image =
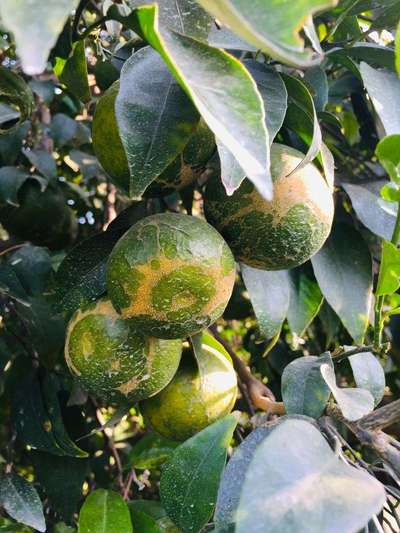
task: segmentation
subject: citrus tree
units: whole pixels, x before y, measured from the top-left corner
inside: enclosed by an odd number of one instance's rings
[[[400,48],[400,0],[256,0],[158,0],[0,0],[0,532],[96,533],[227,532],[321,533],[400,532],[400,466],[400,294]]]

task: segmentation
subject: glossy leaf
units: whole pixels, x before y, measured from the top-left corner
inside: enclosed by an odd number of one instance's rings
[[[375,152],[380,162],[385,169],[392,181],[396,183],[400,183],[400,134],[396,134],[394,135],[390,135],[381,140],[378,144]]]
[[[131,176],[129,194],[134,197],[140,196],[151,182],[159,176],[165,169],[183,150],[198,123],[198,113],[188,97],[170,72],[160,55],[150,47],[145,47],[136,52],[125,63],[121,72],[120,88],[116,101],[115,108],[120,134],[126,153]]]
[[[0,66],[0,99],[1,101],[17,107],[19,111],[17,124],[24,122],[32,113],[34,101],[32,91],[23,78],[22,78],[9,69],[3,66]],[[9,128],[3,129],[0,128],[0,134],[9,130]],[[2,6],[0,6],[0,14],[1,10]]]
[[[87,497],[79,513],[78,526],[78,533],[133,533],[133,529],[129,510],[127,505],[120,495],[112,491],[101,489],[97,489]]]
[[[121,17],[115,5],[110,9],[109,14],[144,37],[162,56],[175,77],[187,93],[215,136],[234,155],[245,174],[256,186],[262,195],[270,200],[272,192],[272,184],[269,169],[270,164],[269,160],[268,137],[264,122],[264,112],[262,100],[251,77],[245,68],[237,59],[223,51],[181,34],[158,26],[158,6],[141,6],[133,11],[129,17]]]
[[[335,48],[331,50],[326,54],[330,59],[350,67],[349,59],[357,61],[364,61],[370,65],[380,68],[385,68],[394,70],[395,57],[393,48],[372,43],[359,42],[350,47],[340,48]],[[352,60],[353,71],[356,75],[360,76],[357,65]]]
[[[341,185],[349,196],[355,211],[360,221],[371,231],[377,235],[390,241],[395,225],[397,206],[396,204],[390,204],[382,199],[380,196],[381,187],[389,182],[382,180],[378,181],[360,184],[350,183],[342,183]]]
[[[161,477],[160,489],[161,501],[169,516],[177,526],[185,532],[198,532],[208,521],[215,505],[220,478],[226,461],[227,451],[232,435],[237,423],[236,419],[232,414],[228,416],[212,424],[183,443],[175,450],[171,458],[164,466]]]
[[[315,280],[310,278],[302,268],[289,270],[290,282],[290,295],[289,306],[287,316],[291,331],[301,337],[304,333],[306,329],[318,313],[323,301],[323,297],[320,289]]]
[[[383,398],[385,386],[385,374],[382,366],[376,357],[370,352],[354,354],[348,358],[353,372],[353,374],[357,387],[364,389],[370,392],[374,399],[375,406],[377,406]]]
[[[53,156],[48,152],[44,150],[36,149],[32,149],[28,150],[26,148],[23,152],[25,156],[29,161],[36,169],[42,175],[49,180],[53,179],[57,177],[57,168],[55,160]]]
[[[60,80],[76,97],[84,102],[88,102],[91,98],[90,88],[89,88],[87,64],[85,53],[85,42],[83,39],[74,43],[71,55],[66,60],[62,58],[58,58],[54,69],[56,74]]]
[[[325,364],[334,367],[329,352],[318,357],[314,356],[299,357],[286,366],[282,375],[282,380],[281,384],[282,392],[282,397],[287,414],[301,414],[315,418],[319,418],[322,414],[327,404],[330,394],[330,390],[322,376],[320,371],[321,365]]]
[[[380,267],[376,292],[376,296],[386,295],[395,293],[400,286],[400,249],[399,249],[389,241],[384,241],[382,247],[381,267]]]
[[[34,296],[44,292],[52,274],[51,258],[47,249],[26,244],[8,256],[8,262],[18,277],[27,294]]]
[[[192,37],[199,40],[206,40],[212,23],[212,18],[199,4],[196,0],[164,0],[158,4],[159,6],[160,24],[168,28],[176,31],[184,35]],[[143,5],[143,0],[134,0],[133,5],[138,6]]]
[[[49,0],[45,2],[41,0],[2,0],[0,6],[0,16],[5,27],[13,33],[16,42],[17,52],[21,59],[23,69],[26,74],[33,75],[42,73],[46,66],[47,59],[50,51],[62,30],[68,16],[77,5],[79,0]]]
[[[265,523],[271,531],[295,531],[299,533],[314,533],[343,531],[352,532],[358,531],[364,527],[372,516],[381,510],[386,499],[384,488],[377,480],[366,472],[349,466],[340,460],[316,427],[308,421],[288,418],[278,425],[261,443],[256,449],[242,486],[235,531],[239,533],[260,533],[265,531]]]
[[[48,181],[38,176],[33,176],[17,167],[10,167],[6,166],[1,168],[0,169],[0,203],[6,203],[15,206],[19,206],[18,194],[19,190],[24,183],[28,179],[36,180],[40,185],[43,192],[46,188]]]
[[[324,246],[312,259],[313,269],[322,293],[330,305],[338,315],[346,328],[356,343],[361,343],[367,326],[372,296],[372,260],[367,246],[358,232],[351,227],[344,224],[337,224]]]
[[[288,312],[290,299],[290,282],[289,275],[287,270],[273,271],[266,271],[253,268],[241,263],[241,270],[244,282],[248,291],[252,305],[258,321],[260,332],[267,339],[272,337],[280,330]]]
[[[395,72],[384,70],[378,70],[373,68],[366,63],[361,63],[360,70],[364,83],[376,111],[382,123],[387,135],[400,133],[400,107],[398,104],[400,97],[400,80]]]
[[[141,533],[179,533],[178,528],[173,523],[167,515],[166,512],[159,502],[154,500],[144,500],[142,499],[129,502],[128,505],[131,515],[132,521],[136,530]]]
[[[41,532],[47,531],[41,502],[38,494],[33,485],[24,478],[11,472],[0,479],[0,506],[4,508],[9,515],[20,523],[30,526]]]
[[[307,0],[303,2],[288,3],[284,1],[259,0],[250,4],[244,0],[199,0],[199,3],[220,21],[244,39],[274,58],[285,63],[296,66],[309,66],[320,59],[315,57],[310,51],[304,48],[304,43],[299,33],[305,22],[314,13],[334,5],[334,0]]]
[[[336,379],[334,370],[332,366],[324,364],[319,368],[322,376],[332,393],[343,415],[347,420],[352,421],[358,420],[370,412],[374,409],[374,399],[371,393],[367,390],[360,388],[339,388],[336,383]]]
[[[134,444],[129,452],[127,461],[130,466],[140,469],[146,469],[159,468],[172,454],[178,443],[165,438],[155,433],[150,433],[143,436],[138,442]]]

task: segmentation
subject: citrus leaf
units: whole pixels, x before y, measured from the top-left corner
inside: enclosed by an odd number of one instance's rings
[[[179,533],[178,529],[168,517],[166,512],[158,501],[141,499],[128,502],[128,506],[131,514],[132,522],[134,525],[136,530],[141,533]]]
[[[258,446],[250,463],[241,490],[240,501],[236,516],[236,533],[260,533],[265,531],[265,523],[271,531],[307,533],[331,533],[339,531],[353,532],[362,529],[371,517],[382,509],[386,499],[384,487],[377,480],[366,472],[349,466],[340,460],[314,425],[306,420],[288,417],[281,422]]]
[[[306,274],[302,268],[289,270],[290,282],[290,301],[287,316],[290,329],[300,337],[303,335],[306,329],[318,313],[323,301],[323,297],[320,289],[317,283]]]
[[[186,441],[177,448],[170,459],[165,465],[162,472],[160,486],[161,501],[170,518],[184,532],[198,532],[205,526],[213,512],[222,471],[225,465],[228,447],[237,423],[236,419],[233,415],[229,415],[224,418],[212,424]]]
[[[331,391],[341,410],[343,415],[347,420],[352,421],[358,420],[367,414],[373,411],[374,407],[374,399],[371,393],[367,390],[359,388],[339,388],[336,383],[335,373],[333,367],[327,364],[322,364],[320,367],[320,371],[323,378]]]
[[[18,192],[27,179],[34,179],[40,183],[42,191],[46,189],[47,182],[46,180],[37,176],[33,176],[26,172],[16,167],[3,166],[0,170],[0,203],[5,203],[19,207]]]
[[[332,49],[325,54],[329,59],[349,67],[349,58],[353,59],[356,61],[364,61],[370,65],[373,65],[377,67],[390,69],[394,70],[395,61],[395,57],[393,48],[387,46],[383,46],[371,43],[360,42],[351,47],[339,48]],[[351,69],[357,76],[361,76],[357,65],[354,61],[350,61],[353,68]]]
[[[18,54],[21,59],[23,69],[26,74],[33,75],[42,73],[46,66],[48,56],[51,49],[55,44],[57,39],[63,28],[68,16],[77,5],[79,0],[49,0],[45,2],[41,0],[2,0],[0,4],[0,16],[5,27],[14,34]]]
[[[0,101],[17,107],[19,111],[17,124],[13,126],[13,129],[26,120],[32,113],[34,102],[33,94],[31,89],[25,80],[6,67],[0,65]],[[0,127],[0,134],[6,132],[10,131],[11,128],[1,129]]]
[[[400,286],[400,249],[399,249],[389,241],[384,241],[382,248],[381,266],[379,272],[378,282],[376,292],[376,296],[391,294],[395,293]]]
[[[28,244],[26,244],[8,256],[8,262],[13,269],[25,290],[29,294],[33,296],[41,294],[45,289],[53,272],[51,264],[51,256],[46,248],[39,247]]]
[[[20,523],[30,526],[41,532],[46,532],[46,526],[41,502],[38,494],[34,486],[22,477],[10,472],[0,479],[0,506],[4,508],[9,515]]]
[[[400,133],[400,106],[398,105],[400,98],[400,80],[395,72],[387,70],[378,70],[373,68],[366,63],[361,63],[360,70],[365,87],[371,99],[375,109],[382,123],[387,135]]]
[[[42,175],[49,180],[57,178],[57,168],[56,163],[54,158],[51,154],[44,150],[36,149],[23,149],[23,153],[29,161],[36,169]]]
[[[129,509],[126,503],[118,493],[103,489],[98,489],[91,493],[86,499],[79,513],[78,526],[78,533],[132,533],[133,531]]]
[[[321,374],[320,370],[321,364],[327,364],[333,368],[332,360],[329,352],[318,357],[314,356],[301,357],[296,359],[286,366],[282,375],[282,397],[287,414],[301,414],[315,418],[319,418],[322,414],[326,406],[330,395],[330,391]]]
[[[335,5],[335,0],[306,0],[302,2],[295,2],[289,3],[284,0],[273,1],[269,0],[260,0],[250,3],[245,0],[199,0],[199,3],[225,25],[244,39],[281,62],[296,66],[305,67],[321,60],[321,57],[315,57],[310,50],[304,49],[304,43],[299,33],[307,19],[314,13]]]
[[[340,318],[343,324],[356,343],[361,343],[367,326],[372,297],[372,262],[369,250],[359,233],[351,227],[344,224],[338,224],[335,228],[322,249],[311,259],[315,275],[323,295]]]
[[[61,82],[79,99],[83,102],[87,102],[91,100],[91,95],[89,86],[87,64],[85,52],[85,42],[83,39],[74,43],[70,57],[66,60],[62,58],[57,58],[56,64],[54,70]]]
[[[130,171],[130,196],[140,196],[145,190],[183,150],[198,123],[198,113],[186,94],[169,71],[160,55],[150,47],[145,47],[136,52],[125,63],[121,72],[120,87],[115,106],[117,121],[122,142],[124,146]]]
[[[266,271],[250,267],[241,263],[240,267],[241,269],[243,280],[249,293],[250,299],[257,318],[261,335],[268,339],[272,337],[279,332],[286,317],[288,312],[290,297],[290,285],[289,274],[287,270],[273,271]]]
[[[378,143],[375,152],[380,162],[394,183],[400,183],[400,134],[396,134],[394,135],[390,135],[384,138]]]
[[[383,397],[385,386],[385,375],[382,366],[376,357],[370,352],[354,354],[348,358],[353,372],[353,374],[357,387],[368,390],[374,398],[375,406],[379,404]]]
[[[126,17],[121,17],[115,5],[107,13],[138,33],[161,54],[173,74],[187,93],[215,136],[235,157],[248,178],[255,184],[262,195],[269,200],[272,196],[272,183],[269,170],[270,164],[269,159],[268,134],[265,127],[263,102],[250,75],[242,64],[235,58],[222,50],[211,47],[206,44],[171,30],[158,28],[158,6],[141,6]]]
[[[389,182],[381,180],[362,184],[348,183],[341,183],[341,185],[349,196],[355,211],[360,221],[371,231],[384,239],[390,240],[394,230],[397,210],[397,205],[393,203],[390,204],[382,199],[379,193],[383,185]]]
[[[176,442],[156,434],[157,433],[150,433],[143,436],[139,441],[134,444],[129,452],[127,459],[128,465],[134,468],[143,469],[148,469],[159,468],[170,457],[174,450],[179,444]]]

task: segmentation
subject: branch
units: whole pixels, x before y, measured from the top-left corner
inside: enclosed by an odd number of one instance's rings
[[[345,350],[343,346],[338,347],[332,354],[332,359],[336,362],[340,362],[345,359],[353,355],[370,352],[378,355],[382,353],[386,353],[390,348],[390,343],[384,343],[378,351],[373,345],[357,346],[349,350]]]
[[[364,430],[371,431],[375,431],[383,429],[395,423],[400,421],[400,399],[399,399],[386,405],[363,417],[358,423]]]
[[[236,354],[229,345],[219,334],[215,326],[211,326],[210,329],[216,339],[224,347],[231,357],[234,367],[240,379],[246,386],[252,404],[257,408],[272,414],[283,415],[285,412],[283,402],[276,402],[275,397],[270,389],[253,375],[240,357],[236,355]]]

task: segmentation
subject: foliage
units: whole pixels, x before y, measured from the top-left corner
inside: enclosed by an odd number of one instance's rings
[[[246,532],[353,533],[360,531],[399,531],[400,461],[399,449],[400,371],[400,0],[256,0],[157,0],[0,0],[0,531],[66,533]],[[310,209],[322,215],[333,194],[335,218],[310,253],[303,253],[305,230],[314,244],[318,227],[310,223]],[[67,323],[98,307],[107,309],[75,340]],[[287,270],[262,270],[253,255],[259,255],[270,269],[284,246]],[[290,169],[273,155],[293,149],[302,155]],[[176,345],[168,373],[157,346]],[[155,322],[159,323],[158,336],[192,332],[192,338],[155,341]],[[212,203],[214,216],[215,229],[206,224],[207,202]],[[217,185],[219,197],[206,198],[206,183]],[[90,376],[82,376],[75,360],[84,366],[90,358]],[[98,394],[110,381],[119,394]],[[325,200],[309,176],[321,179]],[[157,322],[142,314],[146,306],[156,315]],[[75,342],[74,361],[67,354]],[[133,397],[127,390],[144,392]]]

